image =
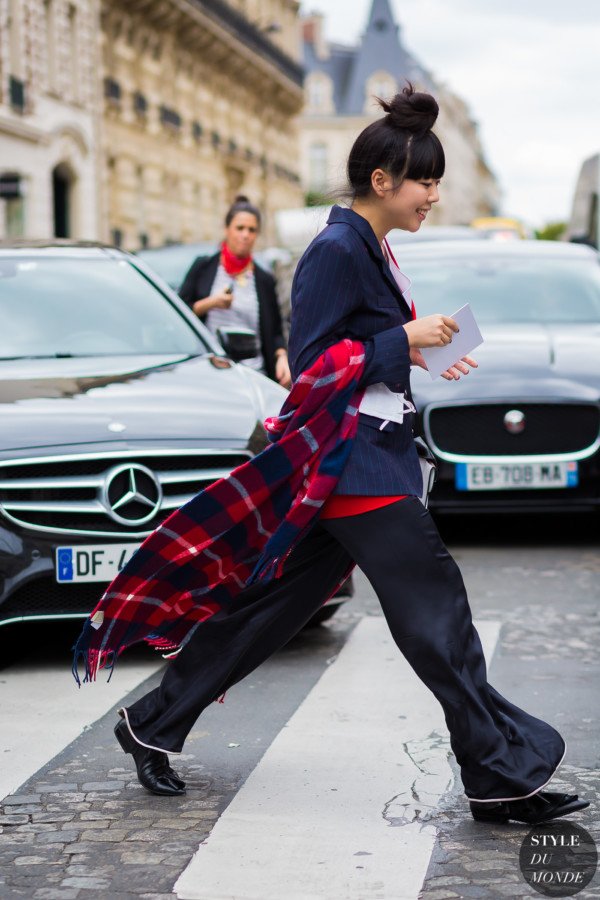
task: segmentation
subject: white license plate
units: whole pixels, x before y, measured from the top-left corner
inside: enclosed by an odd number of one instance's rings
[[[506,463],[485,464],[473,463],[456,464],[455,475],[455,485],[457,489],[470,491],[483,490],[547,489],[576,487],[578,483],[578,473],[577,462],[546,462],[512,463],[507,461]]]
[[[56,548],[56,581],[62,583],[99,582],[110,582],[125,565],[140,545],[139,543],[124,543],[122,544],[87,545],[64,546]]]

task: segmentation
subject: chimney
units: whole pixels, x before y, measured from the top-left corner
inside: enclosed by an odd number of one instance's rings
[[[324,18],[321,13],[312,13],[307,16],[302,18],[302,34],[304,43],[312,45],[315,56],[319,59],[327,59],[329,55],[328,47],[323,34],[323,22]]]

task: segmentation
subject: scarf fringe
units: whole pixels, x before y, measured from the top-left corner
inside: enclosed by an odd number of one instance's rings
[[[95,682],[99,671],[104,668],[109,672],[107,683],[111,680],[114,671],[116,660],[116,653],[112,651],[99,652],[91,649],[74,650],[72,672],[75,680],[79,688],[83,684]],[[80,678],[79,668],[81,663],[83,667],[83,678]]]
[[[73,649],[72,674],[78,686],[96,681],[99,670],[105,670],[109,672],[107,683],[111,680],[115,667],[118,655],[124,647],[120,648],[118,652],[112,651],[100,651],[90,648],[90,642],[95,630],[88,620]],[[181,651],[181,646],[167,638],[154,633],[143,639],[147,644],[157,651],[164,651],[163,655],[165,659],[174,658]],[[80,677],[80,667],[83,667],[83,678]]]

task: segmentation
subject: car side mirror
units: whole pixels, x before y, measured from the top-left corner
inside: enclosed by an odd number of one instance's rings
[[[238,327],[234,328],[221,327],[217,329],[217,337],[227,355],[235,362],[254,357],[259,354],[259,349],[257,335],[253,330]]]

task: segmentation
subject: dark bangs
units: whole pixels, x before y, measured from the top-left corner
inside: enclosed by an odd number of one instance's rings
[[[443,177],[445,170],[445,154],[439,138],[433,132],[429,131],[421,135],[414,135],[408,151],[408,164],[402,177],[414,180],[432,179],[437,180]]]
[[[388,172],[395,184],[396,191],[406,177],[414,180],[427,179],[441,179],[445,170],[445,155],[439,138],[427,128],[412,132],[407,128],[395,125],[388,115],[370,124],[359,134],[352,147],[348,158],[347,169],[351,198],[368,197],[371,191],[371,175],[375,169],[381,168]]]

